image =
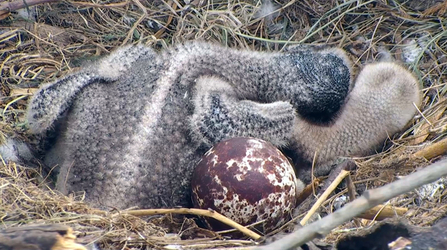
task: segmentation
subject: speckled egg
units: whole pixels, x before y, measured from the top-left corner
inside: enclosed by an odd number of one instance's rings
[[[270,143],[259,139],[251,138],[233,138],[217,144],[206,153],[198,164],[192,178],[192,198],[195,208],[212,209],[243,225],[248,225],[263,220],[262,227],[263,231],[267,232],[284,223],[296,205],[297,180],[293,168],[286,157],[274,146]],[[222,224],[207,220],[208,224],[215,230],[226,229]]]

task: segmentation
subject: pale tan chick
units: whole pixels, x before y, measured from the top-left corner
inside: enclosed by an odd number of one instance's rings
[[[340,157],[366,156],[382,145],[387,138],[400,131],[409,123],[416,113],[422,98],[418,81],[409,71],[395,63],[387,62],[367,64],[357,77],[353,89],[348,96],[344,105],[332,123],[325,125],[318,125],[298,117],[293,130],[293,146],[304,161],[311,162],[315,159],[318,167],[316,173],[327,171],[324,167],[330,165],[332,161]]]

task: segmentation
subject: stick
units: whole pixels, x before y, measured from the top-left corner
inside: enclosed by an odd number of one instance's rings
[[[300,222],[301,225],[305,225],[310,218],[316,211],[321,205],[335,189],[344,178],[349,175],[350,171],[342,170],[337,177],[325,191],[321,196],[315,203],[310,210],[306,215]]]
[[[61,1],[59,0],[18,0],[16,1],[9,2],[3,1],[5,2],[0,3],[0,20],[1,20],[7,17],[11,11],[15,11],[23,8],[28,7],[39,4],[45,3],[56,2]]]
[[[405,214],[408,210],[407,208],[388,206],[390,205],[379,205],[363,213],[356,217],[358,217],[364,219],[380,221],[389,218],[397,216],[401,216]]]
[[[356,194],[355,186],[351,176],[350,173],[346,178],[346,184],[348,192],[349,201],[351,201],[355,200]]]
[[[429,160],[436,157],[441,155],[447,152],[447,138],[445,138],[441,140],[419,151],[414,154],[415,157],[422,157],[428,160]]]
[[[351,174],[349,174],[345,179],[346,184],[347,188],[347,193],[349,198],[349,202],[352,202],[356,197],[356,190],[355,185],[352,179]],[[354,222],[357,227],[361,227],[361,224],[359,219],[354,219]]]
[[[197,209],[181,208],[175,208],[171,209],[150,209],[132,210],[124,211],[121,213],[136,216],[143,216],[163,214],[188,214],[204,216],[210,217],[215,219],[221,222],[238,230],[248,236],[256,240],[260,239],[262,236],[245,227],[230,219],[212,210]]]
[[[418,187],[435,181],[441,177],[447,175],[447,160],[442,160],[427,167],[406,177],[376,189],[367,191],[359,198],[354,201],[349,203],[342,208],[327,216],[320,220],[306,226],[292,233],[277,241],[265,246],[259,247],[258,250],[265,250],[270,249],[281,250],[290,249],[294,247],[300,246],[316,237],[327,235],[333,229],[354,217],[357,216],[371,208],[399,195],[406,193]]]
[[[129,4],[129,1],[115,3],[103,4],[99,4],[88,2],[79,2],[69,1],[73,6],[80,7],[87,7],[106,8],[118,8],[123,7]]]
[[[313,182],[305,187],[301,193],[299,194],[298,195],[296,199],[296,206],[298,206],[308,198],[318,186],[322,180],[322,178],[315,178]]]

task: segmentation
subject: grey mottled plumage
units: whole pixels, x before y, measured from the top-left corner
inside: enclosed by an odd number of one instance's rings
[[[279,146],[289,146],[307,160],[312,158],[316,149],[322,164],[341,156],[364,154],[390,134],[397,132],[410,120],[415,111],[412,103],[420,103],[419,91],[415,80],[405,69],[390,63],[368,66],[362,71],[351,94],[346,99],[351,82],[350,63],[343,51],[336,49],[315,49],[300,46],[281,53],[266,53],[229,49],[205,43],[190,43],[164,51],[159,54],[144,46],[124,47],[102,60],[73,74],[42,87],[31,100],[28,111],[29,130],[40,136],[44,142],[51,142],[45,156],[45,163],[50,166],[59,165],[59,170],[56,187],[63,192],[86,191],[86,200],[98,206],[111,206],[122,208],[137,205],[141,207],[161,207],[184,206],[189,205],[189,181],[193,169],[207,149],[219,141],[236,136],[250,136],[265,139]]]

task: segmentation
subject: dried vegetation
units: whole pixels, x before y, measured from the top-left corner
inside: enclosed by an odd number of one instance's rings
[[[428,164],[446,152],[447,116],[447,20],[446,15],[447,1],[353,1],[291,1],[279,0],[275,1],[245,0],[220,1],[188,0],[122,0],[81,0],[47,3],[15,11],[10,15],[2,13],[0,24],[0,142],[6,135],[27,138],[24,115],[27,99],[39,85],[66,74],[86,62],[108,53],[118,46],[129,43],[144,43],[159,49],[187,40],[198,39],[217,42],[232,47],[260,50],[280,50],[287,44],[305,43],[328,44],[346,49],[351,55],[356,65],[377,60],[394,58],[405,63],[417,75],[423,87],[424,100],[420,112],[406,131],[388,141],[383,152],[357,161],[359,168],[353,177],[359,190],[383,185]],[[44,186],[39,171],[14,164],[0,163],[0,221],[3,228],[32,223],[64,223],[75,229],[81,243],[97,242],[114,249],[149,248],[167,248],[178,244],[186,248],[212,248],[253,245],[249,240],[224,240],[218,233],[199,228],[192,219],[167,216],[140,218],[113,210],[106,212],[95,210],[82,202],[82,195],[65,197]],[[391,205],[410,209],[405,216],[414,225],[429,225],[447,213],[446,189],[447,181],[441,181],[428,192],[417,191],[390,201]],[[352,231],[361,230],[363,224],[357,221],[345,224],[326,238],[330,243]],[[334,196],[325,203],[323,210],[330,211]],[[422,150],[433,143],[438,153]]]

